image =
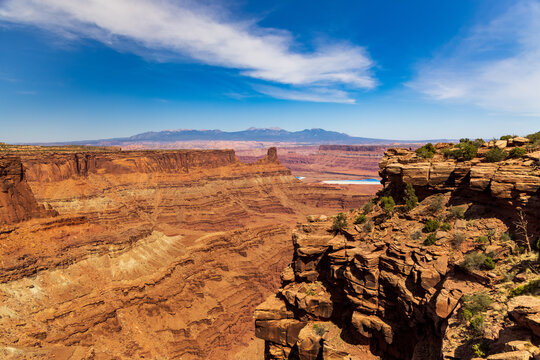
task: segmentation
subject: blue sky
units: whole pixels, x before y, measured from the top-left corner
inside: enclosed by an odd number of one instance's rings
[[[181,128],[239,130],[251,127],[280,127],[291,131],[318,127],[366,137],[405,139],[480,137],[489,138],[508,133],[525,134],[540,130],[540,0],[371,1],[281,0],[268,1],[120,0],[0,0],[0,141],[14,142],[61,141],[127,136],[146,131]]]

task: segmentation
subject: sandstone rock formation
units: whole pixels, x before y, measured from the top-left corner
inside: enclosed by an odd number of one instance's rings
[[[539,212],[540,163],[534,160],[531,152],[524,157],[491,164],[478,157],[466,162],[446,159],[439,152],[431,159],[421,158],[411,151],[403,149],[390,149],[380,163],[381,176],[385,185],[382,195],[394,197],[399,205],[393,209],[385,209],[377,201],[373,206],[347,213],[348,226],[336,228],[331,219],[324,221],[312,218],[309,223],[298,225],[292,237],[294,248],[293,261],[282,274],[282,287],[255,310],[256,335],[266,341],[265,359],[367,359],[380,357],[386,359],[470,359],[478,357],[493,359],[531,359],[540,354],[538,332],[540,310],[537,306],[540,284],[537,274],[540,269],[536,254],[522,254],[523,237],[515,225],[521,211],[528,222],[527,232],[531,240],[540,236]],[[403,203],[405,184],[412,184],[421,202],[416,208],[408,211]],[[436,227],[426,226],[436,221]],[[514,233],[513,241],[507,233]]]
[[[251,342],[253,331],[251,316],[255,306],[278,287],[280,272],[290,257],[290,226],[307,215],[356,207],[365,202],[366,197],[347,194],[330,187],[304,185],[276,160],[274,149],[265,160],[252,164],[244,164],[238,161],[233,151],[65,151],[61,152],[33,151],[19,152],[17,160],[10,155],[0,159],[1,200],[0,215],[4,221],[0,237],[0,358],[71,359],[123,359],[146,358],[217,359],[232,358],[234,353]]]

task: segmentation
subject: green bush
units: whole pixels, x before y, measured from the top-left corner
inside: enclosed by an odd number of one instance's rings
[[[444,231],[450,231],[452,227],[451,226],[451,225],[447,223],[443,223],[442,225],[441,223],[440,229]]]
[[[332,230],[337,231],[341,231],[348,226],[346,215],[343,213],[338,213],[334,218],[333,224],[332,226]]]
[[[372,211],[375,204],[373,204],[375,203],[371,200],[364,204],[363,209],[364,213],[367,214],[371,212]]]
[[[503,135],[505,136],[501,136],[500,139],[501,140],[508,140],[513,138],[513,136],[511,135]]]
[[[358,214],[360,215],[357,215],[356,220],[355,218],[354,224],[360,224],[365,222],[367,218],[366,215],[362,214]]]
[[[498,162],[503,160],[506,158],[507,154],[505,151],[497,147],[494,147],[487,152],[485,156],[487,161],[490,162]]]
[[[429,233],[434,232],[438,229],[439,229],[440,224],[438,220],[434,219],[429,219],[424,226],[423,230],[425,231],[423,232],[427,232]]]
[[[485,316],[484,314],[479,314],[471,319],[469,322],[469,324],[472,330],[478,333],[480,333],[484,330]]]
[[[484,236],[479,236],[475,241],[476,243],[483,244],[488,243],[489,241],[488,237]]]
[[[467,139],[461,139],[459,144],[455,145],[454,149],[447,149],[443,150],[443,155],[448,158],[453,158],[457,160],[471,160],[476,156],[478,151],[478,147],[474,143]]]
[[[471,314],[471,318],[482,312],[486,311],[493,301],[491,297],[487,293],[483,292],[474,293],[472,294],[462,296],[463,304],[462,311],[468,310]]]
[[[482,269],[486,260],[487,256],[484,254],[479,252],[476,252],[465,255],[464,261],[459,265],[463,268],[467,270],[477,269]]]
[[[430,233],[426,238],[424,242],[424,245],[428,246],[433,245],[436,243],[437,239],[435,234],[434,233]]]
[[[404,199],[405,205],[407,210],[409,211],[413,209],[417,206],[418,202],[418,198],[415,194],[415,192],[414,188],[411,184],[407,184],[404,193],[405,194]]]
[[[479,138],[478,138],[473,141],[473,145],[477,147],[477,148],[482,146],[485,142],[483,139]]]
[[[392,196],[383,196],[380,201],[381,205],[381,206],[386,213],[392,213],[394,209],[395,205],[395,202]]]
[[[519,158],[523,157],[526,153],[526,150],[520,147],[516,147],[511,149],[508,155],[509,158]]]
[[[495,269],[495,264],[492,258],[490,257],[486,257],[482,266],[483,266],[483,268],[487,270],[491,270]]]
[[[427,144],[419,148],[415,151],[418,156],[424,158],[433,158],[433,157],[436,152],[436,150],[432,143],[427,143]]]
[[[539,291],[540,293],[540,280],[532,280],[525,284],[521,285],[515,288],[510,291],[510,297],[513,297],[523,295],[531,294],[536,295]]]
[[[532,134],[527,135],[526,138],[527,138],[531,141],[532,145],[540,145],[540,131],[537,132]]]
[[[511,239],[511,235],[507,232],[505,232],[500,235],[500,241],[505,242],[510,241]]]
[[[484,342],[482,343],[476,343],[471,346],[471,348],[473,351],[476,357],[478,357],[485,358],[487,353],[489,350],[489,343]]]
[[[465,208],[457,206],[453,206],[455,207],[450,208],[448,216],[449,219],[463,219],[465,214]]]

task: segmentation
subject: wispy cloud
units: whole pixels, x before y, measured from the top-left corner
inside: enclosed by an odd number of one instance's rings
[[[349,96],[347,92],[335,89],[321,88],[293,89],[286,89],[274,86],[254,86],[254,89],[259,92],[275,98],[289,100],[312,102],[325,102],[351,104],[355,103],[355,100]]]
[[[188,0],[180,1],[164,0],[158,1],[144,0],[7,0],[0,3],[0,21],[38,26],[58,33],[67,38],[83,37],[96,39],[113,47],[124,47],[128,41],[133,46],[157,53],[161,52],[174,56],[180,56],[211,65],[238,69],[241,75],[279,84],[298,86],[315,86],[321,89],[344,86],[350,89],[371,89],[377,85],[371,71],[373,63],[364,48],[346,43],[322,46],[311,52],[301,52],[293,49],[299,48],[288,31],[260,27],[253,21],[246,20],[242,21],[232,19],[223,9],[204,7]]]
[[[440,54],[430,61],[420,66],[417,77],[407,85],[437,100],[468,102],[487,109],[525,115],[540,113],[540,0],[527,0],[518,2],[502,14],[488,22],[471,29],[467,35],[449,44]]]

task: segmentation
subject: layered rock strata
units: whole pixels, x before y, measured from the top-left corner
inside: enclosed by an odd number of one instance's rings
[[[13,218],[0,233],[0,358],[68,359],[122,359],[145,358],[215,359],[232,358],[233,354],[251,342],[253,330],[251,317],[254,307],[279,285],[279,273],[290,257],[290,226],[307,214],[322,209],[341,209],[359,206],[366,198],[342,193],[330,187],[304,185],[277,161],[275,149],[271,149],[265,159],[253,164],[243,164],[236,159],[233,151],[52,152],[26,152],[19,154],[18,171],[4,171],[3,184],[16,184],[10,196],[25,212],[19,213],[10,208],[4,212]],[[40,212],[44,208],[55,210],[49,213]]]
[[[265,359],[436,359],[470,359],[481,356],[491,359],[531,359],[540,354],[538,334],[538,300],[540,280],[533,275],[540,270],[536,254],[522,254],[524,237],[514,225],[522,211],[530,240],[538,237],[540,170],[534,151],[522,158],[491,164],[479,157],[467,162],[450,161],[437,154],[431,159],[423,159],[406,149],[390,149],[380,164],[385,196],[393,195],[399,205],[394,208],[378,203],[346,214],[347,226],[326,217],[309,216],[310,222],[298,226],[292,236],[294,249],[293,262],[282,272],[282,287],[255,310],[256,336],[265,340]],[[403,199],[405,184],[412,184],[422,202],[412,210],[406,210]],[[427,225],[437,221],[432,229]]]

